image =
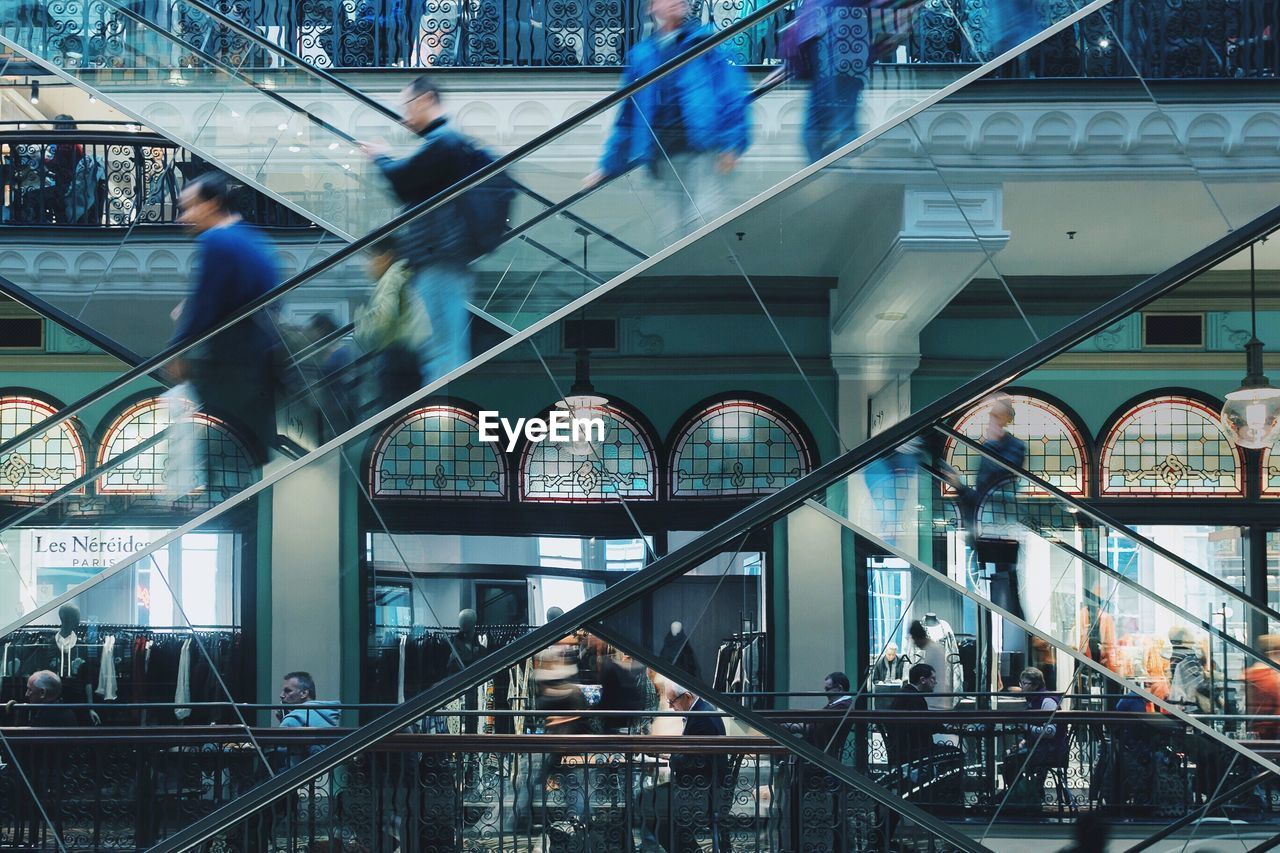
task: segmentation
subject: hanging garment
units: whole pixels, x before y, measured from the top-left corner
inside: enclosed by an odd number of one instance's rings
[[[405,696],[405,677],[407,636],[400,636],[398,643],[398,660],[397,683],[397,703],[402,704],[406,701]]]
[[[174,701],[179,706],[191,701],[190,680],[191,663],[190,650],[191,639],[183,639],[180,649]],[[184,720],[189,717],[192,711],[191,707],[176,707],[174,713],[177,720]]]
[[[103,641],[96,692],[100,696],[106,701],[114,701],[117,697],[118,682],[115,659],[115,635],[107,635]]]
[[[78,638],[74,632],[65,636],[59,632],[54,634],[54,641],[58,651],[58,675],[64,679],[73,675],[72,668],[73,654]]]
[[[954,693],[964,682],[964,674],[957,641],[953,630],[949,623],[939,617],[934,625],[923,625],[930,639],[941,646],[944,657],[944,669],[938,673],[939,681],[936,691],[940,693]],[[937,703],[940,708],[951,709],[958,700],[953,697]],[[929,701],[930,707],[934,708],[934,701]]]

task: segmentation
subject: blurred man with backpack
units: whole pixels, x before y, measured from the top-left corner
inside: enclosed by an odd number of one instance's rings
[[[500,243],[512,194],[510,181],[501,173],[461,196],[419,217],[396,233],[400,257],[407,261],[413,272],[413,286],[430,318],[432,333],[424,338],[419,357],[423,383],[433,381],[469,360],[467,302],[474,278],[467,264]],[[437,85],[428,76],[419,76],[401,92],[402,125],[422,138],[421,146],[407,158],[392,159],[388,146],[380,142],[362,142],[362,149],[379,167],[408,210],[428,200],[492,162],[494,157],[450,125]]]

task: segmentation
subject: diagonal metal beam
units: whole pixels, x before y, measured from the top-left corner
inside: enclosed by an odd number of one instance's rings
[[[982,608],[1021,628],[1030,635],[1039,637],[1061,653],[1065,653],[1082,665],[1125,687],[1171,716],[1226,748],[1253,762],[1271,773],[1280,773],[1280,765],[1220,733],[1210,725],[1152,693],[1135,682],[1116,673],[1088,657],[1075,648],[959,584],[946,575],[925,564],[918,558],[900,549],[815,500],[805,500],[807,506],[894,556],[907,562],[919,571],[926,573],[929,579],[974,602]]]
[[[970,450],[981,455],[1016,477],[1027,480],[1049,493],[1057,500],[1074,508],[1080,513],[1140,544],[1163,559],[1191,574],[1248,609],[1272,621],[1280,622],[1280,613],[1268,606],[1252,600],[1224,581],[1138,533],[1128,525],[1117,520],[1106,511],[1072,496],[1033,472],[1014,466],[982,445],[945,424],[939,423],[933,428],[945,436],[961,443]]]
[[[621,649],[670,680],[690,689],[695,695],[707,700],[718,709],[747,724],[806,761],[821,768],[871,799],[927,829],[936,836],[966,851],[990,851],[986,847],[913,803],[838,761],[809,742],[797,737],[769,718],[743,705],[731,695],[714,689],[709,685],[677,668],[670,662],[646,650],[635,651],[637,645],[634,640],[624,637],[599,621],[583,627],[613,646]]]
[[[0,276],[0,293],[49,320],[63,327],[130,367],[136,366],[144,360],[141,356],[108,336],[97,331],[82,321],[22,287],[5,277]]]
[[[1247,643],[1166,598],[1103,562],[1096,556],[1080,549],[1058,537],[1051,531],[1045,532],[1038,528],[1029,520],[1020,518],[1018,523],[1029,532],[1086,564],[1121,585],[1133,590],[1143,597],[1159,605],[1188,623],[1197,624],[1216,639],[1243,653],[1246,658],[1280,671],[1280,663],[1264,655],[1260,655]],[[1045,480],[1011,465],[984,447],[948,427],[939,425],[934,428],[946,436],[962,441],[972,451],[990,459],[1015,476],[1027,479],[1039,487],[1054,491],[1056,496],[1068,505],[1092,516],[1102,525],[1101,516],[1078,501],[1059,492]],[[1163,558],[1168,551],[1121,525],[1121,532],[1138,544],[1155,552]],[[1238,592],[1215,578],[1216,583],[1209,584],[1226,594],[1243,607],[1249,607],[1252,603]],[[1173,563],[1187,573],[1207,582],[1213,577],[1201,569],[1181,559],[1174,559]],[[926,470],[940,482],[944,482],[941,472],[925,465]],[[1264,608],[1253,608],[1260,611],[1270,611]]]

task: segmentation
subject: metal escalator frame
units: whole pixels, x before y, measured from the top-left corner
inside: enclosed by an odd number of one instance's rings
[[[111,338],[102,334],[70,314],[16,284],[6,277],[0,276],[0,294],[41,315],[43,319],[56,323],[100,349],[106,354],[130,367],[135,367],[143,361],[143,357]]]
[[[671,682],[678,683],[719,710],[757,730],[784,748],[820,768],[890,809],[937,833],[946,840],[967,851],[986,851],[990,849],[925,811],[920,807],[832,757],[808,741],[789,732],[771,718],[745,706],[730,694],[715,689],[710,685],[678,668],[671,662],[644,648],[633,638],[625,637],[597,620],[580,626],[614,647],[622,650]]]
[[[1114,672],[1062,641],[1045,633],[1025,620],[960,585],[943,572],[936,571],[919,559],[901,550],[815,500],[809,499],[803,503],[851,532],[866,539],[893,556],[907,562],[918,570],[926,573],[930,581],[936,581],[985,609],[1020,628],[1029,634],[1039,637],[1061,653],[1065,653],[1082,665],[1125,687],[1165,713],[1271,773],[1280,774],[1280,765],[1219,732],[1175,704],[1159,698],[1135,681]]]
[[[609,587],[571,611],[482,658],[465,671],[449,677],[323,750],[259,786],[173,837],[176,841],[196,843],[223,829],[306,780],[327,771],[383,737],[432,712],[444,701],[540,650],[551,641],[631,601],[720,552],[744,531],[779,517],[862,466],[933,427],[937,421],[957,413],[1119,319],[1215,266],[1261,236],[1280,228],[1279,205],[1165,271],[1151,277],[956,388],[906,418],[788,486],[757,501],[684,546]],[[362,424],[310,454],[313,459],[365,431]],[[273,474],[273,481],[305,463],[301,461]],[[47,613],[63,602],[54,600],[41,608]],[[180,843],[155,848],[164,851],[183,849]],[[576,303],[563,309],[566,315],[576,309]],[[250,497],[243,492],[229,503]],[[190,523],[192,528],[206,519],[199,518]],[[27,615],[18,624],[35,617]]]
[[[962,443],[970,450],[997,464],[1013,476],[1024,479],[1051,493],[1054,498],[1088,516],[1100,525],[1114,530],[1228,596],[1252,613],[1280,623],[1280,614],[1267,606],[1259,604],[1225,582],[1136,532],[1126,525],[1080,500],[1072,497],[1037,475],[1014,466],[971,439],[940,422],[934,425],[935,431]],[[1153,590],[1148,590],[1135,580],[1125,576],[1093,556],[1059,540],[1051,539],[1026,522],[1020,522],[1023,527],[1092,566],[1117,582],[1136,590],[1190,622],[1197,623],[1216,638],[1240,650],[1256,656],[1257,651],[1247,644],[1236,639],[1224,630],[1194,615],[1181,606],[1169,601]],[[1259,659],[1280,672],[1280,664],[1263,655]]]
[[[266,37],[217,11],[202,0],[183,0],[217,19],[221,25],[229,28],[258,44],[292,60],[303,69],[304,73],[318,78],[339,89],[365,106],[380,113],[398,124],[402,118],[384,104],[343,81],[335,75],[304,60],[292,51],[274,44]],[[619,238],[612,233],[572,213],[566,213],[565,219],[591,232],[638,259],[644,259],[647,255]],[[530,198],[546,207],[555,207],[556,203],[520,182],[513,179],[516,188]],[[341,131],[337,131],[338,136],[353,142],[353,138]],[[117,0],[104,0],[114,6]]]
[[[246,305],[209,331],[155,354],[109,383],[0,445],[0,455],[59,424],[159,366],[199,346],[310,280],[420,217],[456,199],[527,156],[630,97],[634,93],[700,57],[789,4],[795,0],[774,0],[627,84],[451,186],[333,252]],[[742,214],[771,199],[982,77],[1020,52],[1037,45],[1110,4],[1113,0],[1093,0],[1010,50],[931,93],[893,117],[729,211],[709,221],[600,286],[556,310],[469,362],[501,353],[503,345],[512,346],[590,303]],[[581,190],[560,204],[568,204],[589,194],[594,190]],[[430,391],[421,391],[407,398],[405,404],[425,396]],[[0,33],[0,45],[10,41]],[[432,387],[446,383],[439,379]],[[546,217],[559,211],[548,210]],[[461,375],[455,370],[449,376]]]
[[[215,21],[217,25],[230,29],[261,47],[286,58],[295,64],[304,75],[314,77],[339,90],[365,107],[378,113],[397,124],[401,123],[401,117],[381,102],[342,81],[335,76],[307,62],[291,51],[276,45],[264,36],[227,17],[201,0],[181,0],[195,7]],[[358,140],[325,120],[298,106],[281,92],[267,88],[256,82],[239,68],[232,67],[216,57],[170,33],[162,32],[163,36],[233,76],[243,79],[251,87],[306,117],[349,144],[357,144]],[[610,232],[569,212],[564,217],[576,225],[586,229],[636,258],[643,259],[648,256]],[[153,30],[160,32],[156,25],[134,11],[118,4],[116,0],[101,0],[105,5]],[[544,207],[552,207],[555,203],[513,178],[516,189]]]

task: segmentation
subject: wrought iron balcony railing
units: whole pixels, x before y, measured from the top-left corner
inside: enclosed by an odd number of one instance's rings
[[[737,851],[925,849],[864,795],[766,738],[638,734],[644,725],[615,734],[461,734],[408,732],[388,738],[232,828],[219,850],[332,849],[384,850],[545,849],[577,840],[577,849],[640,850],[654,842],[687,850],[716,841]],[[1054,760],[1023,766],[1011,781],[1003,758],[1032,722],[1046,722],[1047,714],[1012,711],[888,712],[884,696],[869,698],[873,708],[841,716],[844,745],[830,753],[937,816],[974,822],[1025,821],[1031,813],[1062,814],[1099,809],[1110,818],[1162,826],[1191,820],[1202,811],[1247,814],[1256,825],[1280,823],[1275,791],[1258,786],[1249,769],[1208,745],[1177,721],[1159,714],[1064,710],[1052,718],[1069,732]],[[0,728],[0,842],[6,849],[47,850],[133,849],[149,846],[248,790],[266,777],[268,761],[277,771],[349,732],[345,729],[248,729],[232,726],[72,729]],[[796,728],[833,718],[819,711],[770,712]],[[448,729],[446,717],[430,717],[417,727]],[[1253,740],[1251,747],[1272,754],[1280,744]],[[1083,699],[1101,708],[1104,696]],[[522,716],[536,732],[536,718]]]
[[[213,9],[317,66],[328,68],[399,67],[611,67],[625,64],[629,48],[646,34],[645,0],[346,0],[210,0]],[[1112,77],[1139,74],[1147,78],[1201,78],[1274,77],[1280,64],[1276,42],[1280,13],[1277,0],[1207,0],[1195,3],[1154,0],[1117,9],[1107,26],[1098,15],[1050,39],[1001,73],[1011,77]],[[268,56],[215,18],[169,0],[112,0],[102,3],[64,4],[34,0],[7,26],[39,31],[64,67],[129,68],[131,23],[122,8],[165,28],[194,49],[190,55],[175,50],[174,68],[192,64],[195,50],[238,67],[268,64]],[[899,24],[908,32],[900,48],[881,62],[917,64],[973,62],[971,43],[984,44],[998,25],[990,4],[979,0],[926,0]],[[779,61],[779,31],[786,17],[777,16],[730,41],[730,49],[740,64],[769,65]],[[759,0],[692,0],[695,15],[721,28],[755,11]]]
[[[133,225],[177,224],[179,193],[186,182],[213,168],[208,162],[162,138],[128,123],[78,122],[71,126],[39,125],[33,122],[0,122],[0,224],[11,226],[101,227],[124,228]],[[311,222],[273,199],[244,188],[233,201],[246,222],[265,227],[309,227]]]

